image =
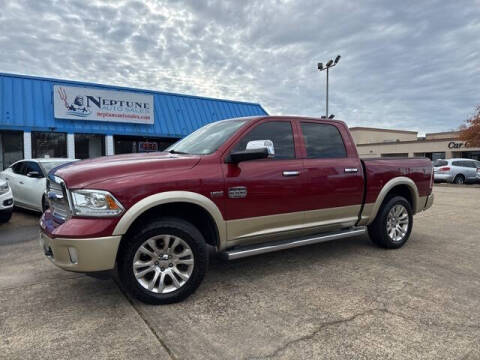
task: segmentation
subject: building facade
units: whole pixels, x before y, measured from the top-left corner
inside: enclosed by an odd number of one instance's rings
[[[418,133],[414,131],[395,130],[363,127],[352,127],[350,130],[356,144],[360,157],[364,158],[381,157],[427,157],[433,160],[439,159],[460,158],[468,158],[480,160],[480,147],[470,147],[458,138],[460,133],[455,131],[435,133],[430,133],[423,137],[418,137]]]
[[[202,97],[122,87],[63,80],[0,73],[0,171],[22,158],[63,157],[82,159],[115,154],[156,151],[161,150],[205,124],[222,119],[247,116],[266,115],[266,111],[259,104]]]

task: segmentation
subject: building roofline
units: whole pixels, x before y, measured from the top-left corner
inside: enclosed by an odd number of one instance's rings
[[[451,131],[447,131],[431,133],[426,133],[425,136],[433,135],[437,135],[453,133],[458,133],[461,131],[457,130],[453,130]]]
[[[390,132],[401,133],[414,134],[418,134],[418,131],[397,130],[395,129],[376,128],[370,127],[349,127],[350,131],[355,130],[365,130],[383,132]]]
[[[459,139],[457,138],[444,138],[440,139],[426,139],[402,141],[398,141],[380,142],[372,143],[356,144],[356,146],[362,146],[381,145],[398,145],[402,144],[423,143],[434,142],[455,141],[459,141]]]
[[[0,77],[4,76],[5,77],[23,78],[35,80],[47,81],[61,83],[67,83],[75,85],[101,87],[99,88],[115,89],[127,91],[142,92],[146,93],[185,97],[197,99],[217,101],[235,103],[249,105],[258,106],[267,114],[268,114],[263,107],[259,103],[244,101],[232,100],[201,96],[169,92],[147,89],[130,87],[124,86],[103,84],[99,83],[87,82],[75,80],[53,78],[37,76],[0,72]]]

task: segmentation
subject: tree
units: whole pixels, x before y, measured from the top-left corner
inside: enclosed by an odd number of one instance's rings
[[[460,128],[460,132],[459,139],[465,142],[466,146],[473,147],[480,147],[480,104],[476,109],[476,110],[473,116],[465,122],[467,123]]]

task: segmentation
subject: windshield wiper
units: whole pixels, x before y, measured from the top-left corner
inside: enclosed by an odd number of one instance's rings
[[[168,151],[169,153],[176,154],[190,154],[186,152],[177,151],[173,149],[172,149]]]

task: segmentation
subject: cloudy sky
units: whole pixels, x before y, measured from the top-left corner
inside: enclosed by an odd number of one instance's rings
[[[269,113],[319,116],[325,113],[325,72],[319,73],[316,64],[341,54],[341,61],[331,72],[330,112],[353,126],[369,126],[418,130],[422,133],[456,129],[480,103],[480,0],[436,1],[366,1],[250,0],[222,1],[208,0],[170,1],[0,0],[0,72],[17,73],[95,82],[256,102],[261,103]]]

